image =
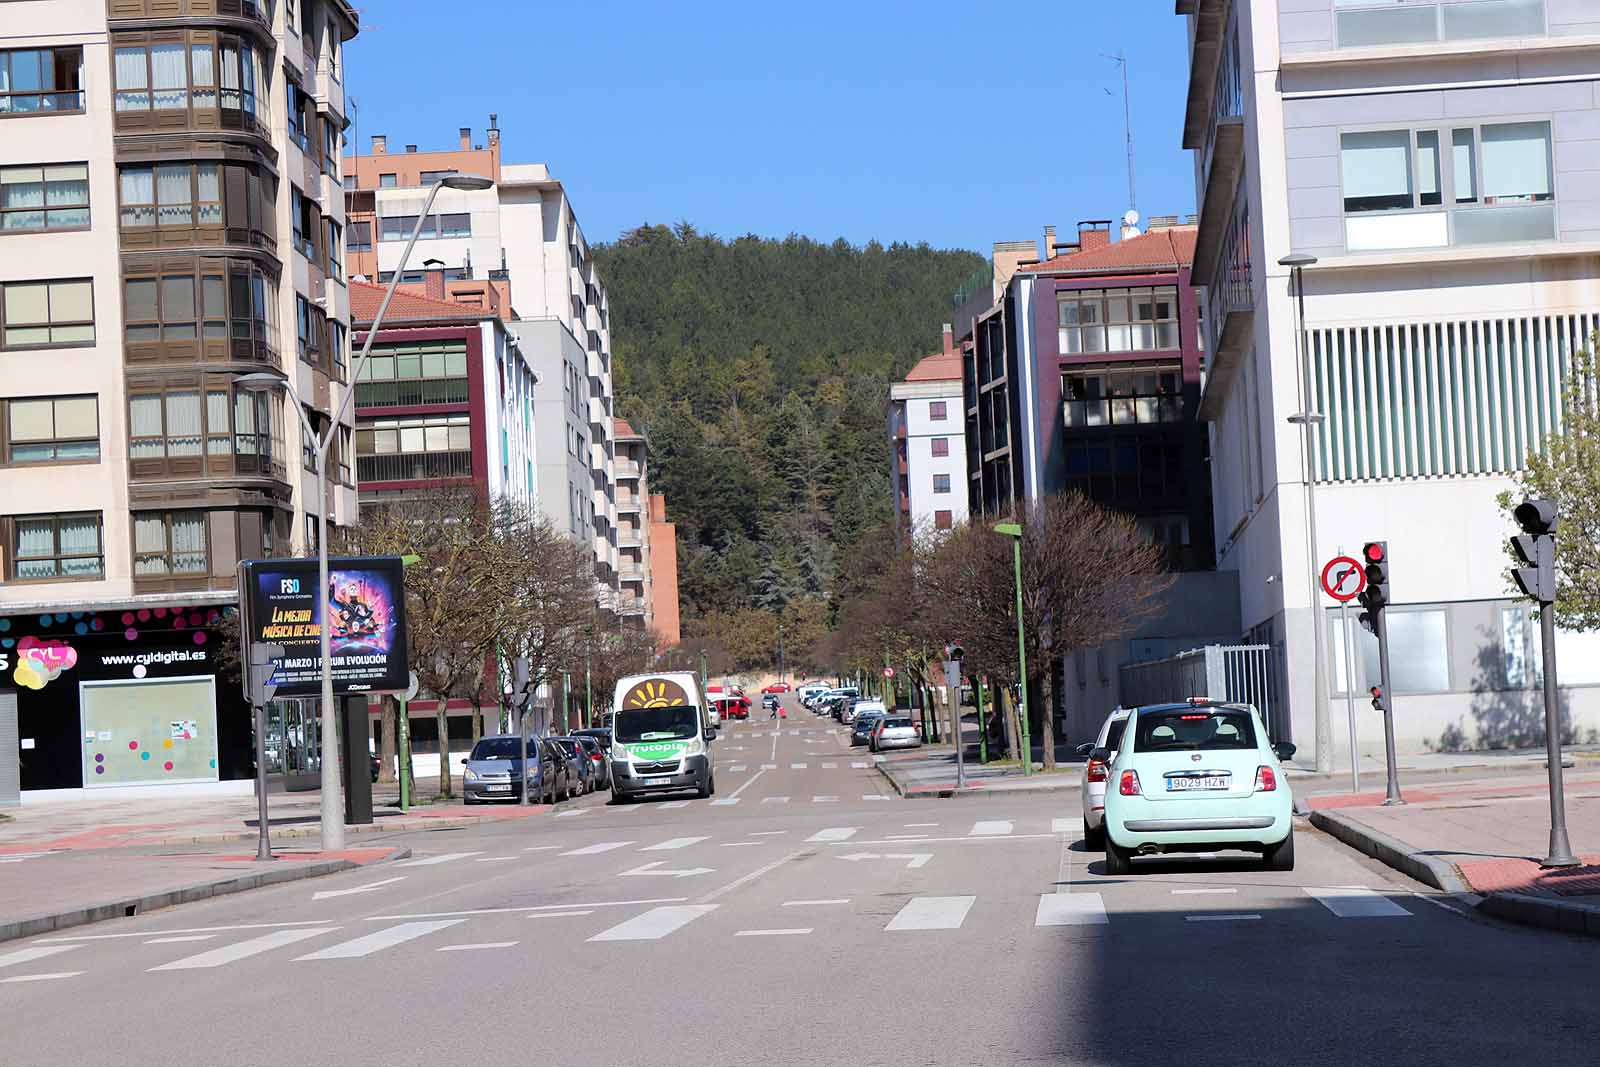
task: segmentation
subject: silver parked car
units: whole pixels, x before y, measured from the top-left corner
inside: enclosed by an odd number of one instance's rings
[[[922,743],[921,731],[911,717],[903,715],[893,715],[880,719],[870,738],[870,751],[877,752],[891,748],[905,748],[920,747]]]
[[[517,735],[500,735],[481,738],[467,757],[463,758],[463,800],[467,805],[500,800],[517,800],[522,793],[521,768],[521,744]],[[564,796],[570,785],[565,761],[550,750],[549,741],[531,737],[526,744],[530,766],[526,777],[531,799],[554,801],[559,796]]]

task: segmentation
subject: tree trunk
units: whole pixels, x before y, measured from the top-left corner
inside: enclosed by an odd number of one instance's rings
[[[1041,687],[1042,702],[1041,731],[1043,766],[1046,771],[1052,770],[1056,767],[1055,748],[1054,709],[1054,675],[1053,664],[1047,659]]]
[[[439,796],[448,798],[453,796],[450,764],[447,698],[439,698],[437,716],[439,739],[438,743],[439,755]]]
[[[481,709],[475,703],[472,708],[470,717],[471,731],[470,735],[473,746],[480,740],[482,735],[482,716]]]
[[[382,700],[380,707],[380,727],[382,735],[380,741],[380,762],[379,781],[385,783],[396,782],[395,768],[398,754],[396,700],[392,697],[387,697]]]

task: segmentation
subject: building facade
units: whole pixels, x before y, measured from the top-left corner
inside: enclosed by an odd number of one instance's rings
[[[241,374],[265,371],[284,376],[320,434],[326,431],[347,386],[349,306],[345,285],[339,147],[345,126],[343,48],[357,32],[356,12],[342,0],[300,0],[299,4],[228,0],[182,6],[127,0],[100,5],[40,0],[8,5],[0,40],[0,347],[18,368],[3,396],[0,539],[6,686],[16,683],[25,788],[213,779],[248,773],[249,728],[232,687],[218,686],[210,646],[221,609],[234,602],[238,560],[301,551],[357,515],[349,422],[335,434],[327,498],[320,498],[300,424],[282,390],[253,392],[233,384]],[[162,701],[191,736],[164,732]]]
[[[495,180],[495,187],[484,191],[441,190],[424,225],[402,282],[421,282],[430,262],[442,271],[451,298],[470,285],[494,290],[493,299],[512,309],[506,324],[543,380],[554,370],[577,418],[553,420],[567,435],[556,451],[547,437],[535,451],[540,458],[540,506],[559,524],[590,542],[601,599],[608,610],[620,597],[613,425],[613,401],[609,301],[564,185],[542,164],[505,164],[501,158],[501,132],[492,116],[484,145],[473,145],[471,129],[462,128],[458,148],[441,152],[390,151],[385,135],[373,136],[370,154],[346,157],[346,195],[360,242],[352,260],[375,282],[390,280],[431,186],[450,173],[474,173]],[[562,454],[581,460],[583,470],[560,459]],[[541,422],[540,432],[549,434],[555,427]],[[572,365],[578,376],[567,382]]]
[[[1200,220],[1192,280],[1205,288],[1211,359],[1200,408],[1210,427],[1218,568],[1237,573],[1246,637],[1277,649],[1298,744],[1347,761],[1345,639],[1337,613],[1314,590],[1320,564],[1369,540],[1388,541],[1396,605],[1389,610],[1397,733],[1402,750],[1523,744],[1541,734],[1536,637],[1526,603],[1511,597],[1503,571],[1509,524],[1494,498],[1561,420],[1559,393],[1573,351],[1591,342],[1600,298],[1600,12],[1587,0],[1415,0],[1386,4],[1356,0],[1179,0],[1192,47],[1183,146],[1194,150]],[[1558,661],[1576,734],[1600,729],[1600,647],[1593,635],[1561,634]],[[1376,683],[1376,642],[1357,628],[1349,667],[1356,694]],[[1304,255],[1305,357],[1297,359],[1295,276],[1279,259]],[[1358,729],[1360,751],[1382,756],[1381,728],[1363,714]]]
[[[944,351],[920,360],[902,381],[891,384],[887,413],[896,524],[902,530],[948,529],[968,519],[966,437],[963,429],[962,360],[954,346],[951,326],[944,326]]]

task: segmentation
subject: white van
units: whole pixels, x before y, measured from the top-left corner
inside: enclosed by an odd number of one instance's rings
[[[612,740],[612,803],[622,803],[642,794],[694,790],[701,799],[714,795],[714,766],[711,744],[718,733],[700,692],[697,677],[689,671],[627,676],[617,682],[613,703]]]

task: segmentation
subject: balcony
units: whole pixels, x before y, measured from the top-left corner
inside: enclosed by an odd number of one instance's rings
[[[1232,214],[1225,241],[1226,254],[1218,265],[1207,289],[1207,323],[1211,333],[1208,349],[1210,359],[1200,409],[1200,418],[1210,420],[1219,416],[1229,388],[1252,337],[1254,313],[1249,204],[1247,198],[1241,196]]]
[[[1177,14],[1194,14],[1195,20],[1189,68],[1189,80],[1182,143],[1183,148],[1199,149],[1204,146],[1208,123],[1211,119],[1218,69],[1222,58],[1224,32],[1227,27],[1229,0],[1178,0]]]
[[[619,567],[619,580],[626,582],[642,582],[646,576],[645,568],[638,564],[624,564]]]
[[[472,456],[469,450],[431,453],[363,455],[357,457],[357,480],[363,486],[373,482],[400,481],[421,481],[470,478],[472,474]]]
[[[624,460],[619,458],[614,461],[614,475],[616,479],[638,479],[641,475],[641,468],[639,464],[631,460]]]
[[[642,536],[639,529],[619,525],[617,539],[618,547],[631,548],[642,547]]]
[[[646,602],[643,597],[620,597],[617,602],[617,614],[624,616],[642,616],[647,613]]]
[[[618,514],[638,514],[642,512],[643,503],[641,499],[636,497],[619,497],[616,504]],[[619,471],[618,477],[622,476]]]
[[[109,20],[195,19],[237,20],[271,35],[271,9],[259,0],[107,0],[107,16]]]

